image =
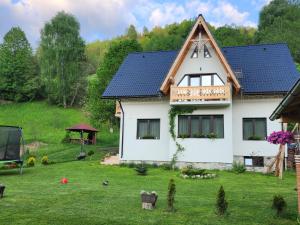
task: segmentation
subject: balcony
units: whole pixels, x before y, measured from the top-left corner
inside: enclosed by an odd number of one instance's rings
[[[170,93],[170,104],[173,105],[226,105],[230,104],[231,94],[231,89],[229,84],[225,84],[227,85],[217,86],[179,86],[181,87],[175,86],[171,86]]]

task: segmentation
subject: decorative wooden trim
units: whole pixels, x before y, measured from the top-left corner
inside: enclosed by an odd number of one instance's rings
[[[230,84],[225,84],[227,85],[217,86],[189,86],[183,87],[171,86],[170,95],[170,100],[171,102],[175,102],[187,100],[187,101],[204,100],[229,100],[231,96],[231,91]]]
[[[115,115],[115,117],[120,117],[121,115],[121,111],[120,104],[117,100],[116,102]]]
[[[199,15],[197,21],[188,36],[183,46],[178,54],[169,71],[160,89],[166,95],[170,87],[171,80],[175,75],[183,61],[191,45],[192,41],[196,35],[197,28],[201,25],[208,36],[208,38],[216,52],[227,73],[228,80],[233,82],[233,84],[237,93],[240,89],[240,85],[233,72],[231,68],[223,54],[210,32],[202,15]]]

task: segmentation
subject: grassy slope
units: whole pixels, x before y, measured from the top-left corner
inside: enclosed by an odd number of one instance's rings
[[[24,137],[27,144],[35,141],[39,141],[48,144],[44,146],[36,153],[39,158],[46,153],[52,161],[64,161],[73,160],[80,150],[79,145],[65,144],[60,144],[65,135],[65,128],[66,128],[78,123],[89,123],[88,118],[83,112],[78,109],[65,109],[54,106],[50,106],[44,102],[34,102],[30,103],[10,104],[4,105],[0,105],[0,125],[17,125],[23,128]],[[91,149],[100,154],[101,153],[100,148],[107,147],[118,146],[118,134],[117,130],[113,135],[108,132],[108,127],[103,124],[98,135],[98,142],[96,146],[86,146],[87,151]]]
[[[149,176],[136,176],[134,169],[105,166],[101,166],[98,161],[79,161],[67,163],[57,164],[26,169],[21,177],[11,170],[1,172],[0,183],[5,183],[7,187],[6,197],[0,200],[0,224],[7,225],[29,224],[36,225],[50,224],[55,225],[69,224],[75,225],[110,224],[115,225],[138,224],[151,224],[156,225],[160,224],[171,225],[176,224],[194,225],[198,224],[217,225],[264,224],[268,225],[273,224],[279,225],[296,224],[297,212],[297,201],[295,188],[295,174],[291,172],[286,173],[282,181],[272,176],[249,173],[237,175],[230,172],[218,171],[218,178],[210,180],[184,180],[178,177],[178,172],[166,171],[159,169],[149,169]],[[215,210],[216,193],[221,183],[224,187],[229,204],[229,215],[224,217],[216,217]],[[140,190],[157,191],[159,195],[157,207],[154,211],[146,211],[141,209],[140,196]],[[169,178],[174,178],[177,186],[176,199],[176,213],[166,213],[166,195]],[[288,207],[286,214],[281,218],[276,218],[271,207],[273,194],[282,194],[286,200]],[[65,185],[58,184],[62,176],[69,178],[69,183]],[[104,188],[101,184],[104,179],[109,179],[109,186]]]

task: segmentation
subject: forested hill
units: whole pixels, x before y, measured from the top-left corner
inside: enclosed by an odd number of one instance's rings
[[[229,25],[218,27],[209,26],[212,33],[221,47],[265,43],[269,43],[284,42],[288,43],[289,47],[296,62],[300,63],[300,3],[296,1],[280,0],[275,0],[263,8],[260,13],[258,28]],[[180,23],[169,24],[164,27],[156,27],[150,31],[145,27],[142,32],[138,33],[133,25],[129,27],[123,36],[117,37],[111,40],[101,41],[97,41],[87,44],[86,49],[87,56],[95,71],[102,62],[104,55],[111,43],[126,38],[136,39],[140,44],[143,50],[143,51],[170,50],[175,50],[180,48],[194,23],[194,19],[189,20],[185,20]]]

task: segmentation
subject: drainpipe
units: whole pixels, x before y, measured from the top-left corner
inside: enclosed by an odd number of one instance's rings
[[[122,123],[121,138],[121,158],[123,158],[123,154],[124,138],[124,111],[122,106],[121,101],[119,98],[118,101],[122,114]]]

